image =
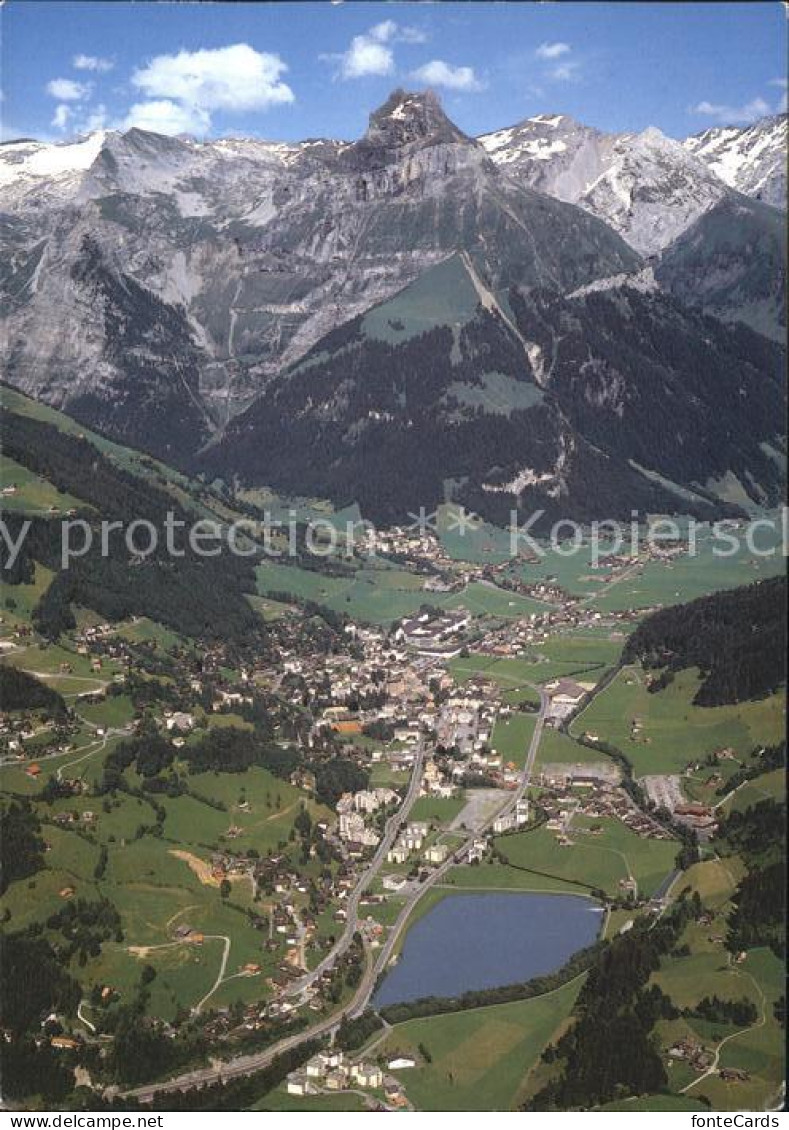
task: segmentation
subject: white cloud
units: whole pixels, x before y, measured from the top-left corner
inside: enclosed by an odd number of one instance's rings
[[[568,61],[555,67],[550,70],[548,77],[555,81],[564,82],[572,82],[577,80],[580,75],[580,63],[573,61]]]
[[[376,41],[385,43],[392,42],[400,42],[416,44],[427,42],[427,34],[420,29],[412,26],[400,25],[393,20],[388,19],[374,26],[366,33],[367,37]]]
[[[367,34],[368,38],[381,42],[387,42],[393,39],[397,31],[398,26],[395,21],[389,19],[381,22],[370,29]]]
[[[372,75],[382,76],[392,74],[394,70],[394,57],[392,49],[383,43],[365,35],[360,35],[353,38],[348,49],[340,58],[340,73],[344,80]]]
[[[484,90],[484,85],[476,76],[473,68],[468,66],[455,66],[442,60],[432,60],[422,66],[412,73],[412,78],[433,86],[441,86],[452,90],[470,92]]]
[[[347,50],[340,54],[324,54],[318,57],[322,60],[338,63],[338,77],[349,79],[370,76],[386,76],[394,73],[395,65],[393,45],[397,43],[417,44],[425,42],[427,37],[425,33],[416,27],[400,25],[393,20],[387,19],[373,26],[366,32],[353,37]]]
[[[132,74],[132,83],[149,98],[172,100],[186,107],[209,113],[214,110],[240,111],[267,108],[272,105],[294,102],[294,93],[280,77],[288,68],[278,55],[258,51],[243,43],[216,49],[208,49],[191,52],[183,50],[174,55],[160,55]]]
[[[60,130],[65,130],[73,114],[71,109],[67,104],[63,103],[57,106],[50,124],[54,127]]]
[[[748,124],[771,112],[771,107],[764,99],[758,97],[739,107],[705,101],[701,101],[692,108],[692,112],[713,118],[723,124]]]
[[[166,135],[193,134],[201,136],[207,133],[211,124],[210,114],[205,110],[192,106],[188,106],[166,99],[142,102],[132,105],[120,126],[121,129],[138,128]]]
[[[536,50],[535,54],[538,58],[546,60],[552,60],[560,57],[570,52],[571,48],[569,44],[562,42],[546,43],[541,44]]]
[[[112,70],[115,64],[112,60],[100,57],[83,54],[76,54],[72,60],[72,64],[75,69],[104,73]]]
[[[92,88],[90,84],[82,83],[70,79],[56,78],[47,83],[46,90],[51,96],[61,102],[79,101],[89,97]]]

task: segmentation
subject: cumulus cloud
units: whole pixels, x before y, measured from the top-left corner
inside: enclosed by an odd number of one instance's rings
[[[535,51],[535,55],[539,58],[545,60],[553,60],[569,53],[571,49],[570,45],[564,42],[546,43],[541,44]]]
[[[340,74],[345,80],[372,75],[388,75],[394,73],[394,55],[392,49],[384,43],[364,35],[354,37],[348,49],[340,58]]]
[[[206,110],[193,106],[187,106],[168,99],[143,101],[132,105],[121,125],[122,129],[138,128],[165,135],[193,134],[203,137],[208,131],[211,124],[210,114]]]
[[[757,97],[740,106],[734,106],[718,103],[714,103],[704,100],[692,107],[692,112],[712,118],[722,124],[749,124],[771,112],[771,107],[763,98]]]
[[[96,72],[104,73],[112,70],[115,64],[112,60],[96,56],[81,54],[76,54],[72,60],[72,64],[75,69]]]
[[[278,55],[256,50],[242,43],[216,49],[203,49],[192,52],[183,50],[173,55],[159,55],[132,74],[132,83],[149,98],[172,100],[186,107],[209,113],[214,110],[242,111],[267,108],[272,105],[294,102],[293,91],[280,77],[289,68]]]
[[[64,78],[56,78],[47,83],[46,89],[47,93],[60,102],[80,101],[88,97],[91,92],[91,85]]]
[[[473,68],[468,66],[455,66],[442,60],[433,60],[420,67],[412,73],[411,77],[416,80],[432,86],[438,86],[457,91],[473,92],[482,90],[485,86],[476,76]]]
[[[369,76],[386,76],[394,73],[395,65],[393,45],[397,43],[417,44],[425,42],[426,34],[417,28],[398,24],[393,20],[387,19],[373,26],[366,32],[353,37],[347,50],[340,54],[327,54],[319,56],[322,60],[338,63],[338,75],[343,79],[352,79]]]

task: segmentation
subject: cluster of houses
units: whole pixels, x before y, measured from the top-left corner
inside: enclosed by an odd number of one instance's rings
[[[387,854],[387,862],[398,865],[406,863],[412,854],[421,851],[429,832],[429,826],[426,822],[418,821],[413,821],[408,823],[402,831],[397,841],[390,849]]]
[[[661,824],[635,805],[625,790],[619,786],[620,774],[616,766],[609,762],[544,764],[537,780],[547,791],[541,799],[541,805],[549,815],[547,827],[560,833],[560,843],[569,844],[570,840],[564,834],[569,816],[575,813],[592,818],[614,817],[642,838],[665,840],[672,837]]]
[[[404,1089],[401,1083],[376,1063],[350,1059],[340,1050],[328,1049],[313,1056],[303,1067],[287,1076],[286,1089],[288,1094],[299,1096],[315,1095],[325,1091],[332,1092],[358,1089],[382,1092],[387,1103],[396,1107],[404,1107],[408,1105]],[[416,1066],[416,1062],[412,1057],[398,1056],[387,1063],[388,1070],[400,1070]]]
[[[365,817],[387,808],[399,800],[398,794],[390,788],[379,787],[373,789],[360,791],[354,794],[347,793],[340,797],[336,806],[338,817],[338,835],[349,847],[352,852],[354,845],[361,848],[374,847],[380,842],[380,834],[366,823]]]
[[[669,1065],[674,1061],[680,1061],[686,1063],[697,1073],[702,1073],[708,1070],[714,1059],[713,1053],[691,1037],[675,1042],[668,1050]]]

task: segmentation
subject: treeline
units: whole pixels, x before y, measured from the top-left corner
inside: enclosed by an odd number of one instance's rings
[[[642,294],[626,287],[613,292],[595,292],[570,300],[557,293],[536,286],[528,291],[513,287],[508,296],[520,333],[552,358],[550,391],[573,429],[591,446],[616,456],[626,468],[629,461],[655,469],[674,482],[693,487],[697,499],[678,500],[660,487],[658,506],[646,507],[631,494],[634,508],[649,513],[691,512],[704,519],[744,513],[696,485],[731,470],[757,502],[759,483],[775,505],[783,495],[782,470],[759,446],[761,439],[776,432],[776,421],[783,417],[784,351],[778,343],[768,341],[743,325],[729,326],[687,308],[666,294]],[[759,384],[759,401],[743,410],[742,386],[747,374]],[[624,386],[615,403],[605,402],[619,382]],[[590,398],[601,407],[590,413]],[[598,511],[616,518],[618,510]],[[600,487],[589,483],[590,494]]]
[[[102,943],[111,939],[119,943],[123,941],[120,916],[115,906],[106,897],[93,901],[80,898],[67,904],[47,919],[46,925],[48,929],[60,933],[63,940],[57,947],[58,959],[65,965],[76,955],[80,966],[85,966],[89,957],[99,957]]]
[[[748,870],[733,895],[734,908],[728,918],[727,948],[732,952],[744,951],[751,947],[767,945],[783,960],[785,954],[786,886],[785,840],[786,834],[786,805],[772,800],[764,800],[742,812],[734,811],[719,827],[717,838],[721,849],[739,854]]]
[[[786,741],[777,745],[766,747],[760,751],[755,751],[756,763],[749,766],[745,765],[733,773],[717,790],[717,795],[724,796],[741,785],[762,775],[777,769],[786,768]]]
[[[0,812],[0,894],[4,894],[11,882],[19,879],[28,878],[44,867],[45,844],[41,834],[41,825],[38,817],[28,801],[22,800],[3,804]]]
[[[10,665],[0,664],[0,710],[6,711],[42,709],[56,718],[65,718],[67,709],[62,696],[33,675]]]
[[[250,730],[233,727],[221,727],[209,731],[204,737],[178,748],[165,736],[153,730],[119,743],[108,755],[105,760],[101,791],[108,792],[125,788],[124,772],[133,767],[148,785],[166,771],[171,769],[176,759],[185,762],[193,775],[217,770],[226,773],[243,773],[255,764],[267,769],[276,776],[286,780],[302,761],[297,749],[282,747]]]
[[[693,1008],[684,1010],[683,1015],[692,1018],[698,1018],[716,1023],[735,1025],[739,1027],[746,1027],[755,1023],[758,1018],[758,1011],[755,1004],[747,998],[736,1000],[721,999],[714,995],[705,997]]]
[[[781,576],[700,598],[689,603],[663,609],[646,618],[629,637],[622,656],[626,662],[641,661],[645,667],[666,668],[670,673],[697,666],[702,674],[702,682],[694,700],[697,705],[712,706],[763,698],[786,682],[786,580]]]
[[[398,1024],[410,1019],[455,1012],[491,1005],[502,1004],[543,995],[564,985],[590,968],[608,943],[599,941],[573,954],[564,965],[553,973],[526,981],[495,988],[468,991],[456,997],[427,997],[412,1001],[389,1005],[378,1010],[380,1016],[389,1024]]]
[[[667,1083],[665,1068],[651,1033],[659,1018],[675,1019],[678,1011],[657,986],[647,987],[652,974],[659,966],[661,958],[673,949],[686,924],[701,913],[701,902],[698,898],[682,899],[658,921],[639,920],[632,929],[601,947],[576,1000],[575,1021],[556,1044],[545,1049],[543,1060],[561,1063],[561,1074],[546,1084],[526,1105],[529,1110],[561,1110],[588,1109],[615,1099],[660,1091]]]
[[[42,936],[42,926],[35,925],[24,931],[0,934],[0,999],[3,1027],[16,1037],[31,1032],[38,1032],[42,1017],[54,1012],[72,1014],[76,1011],[82,992],[80,985],[64,968],[50,942]]]
[[[351,760],[339,758],[311,763],[307,766],[314,774],[316,782],[316,796],[323,803],[333,808],[344,793],[361,791],[367,788],[370,778],[370,772]]]
[[[383,1027],[383,1022],[378,1014],[371,1009],[367,1009],[359,1016],[352,1019],[345,1014],[342,1018],[335,1037],[335,1045],[343,1051],[353,1051],[363,1046],[378,1031]]]
[[[240,1078],[208,1085],[195,1090],[160,1095],[154,1098],[151,1109],[155,1111],[221,1111],[236,1112],[250,1109],[283,1081],[288,1074],[300,1067],[321,1049],[320,1040],[311,1040],[300,1044],[276,1057],[268,1067]]]
[[[174,772],[175,761],[184,762],[193,776],[208,772],[242,773],[254,766],[264,768],[280,779],[288,780],[297,769],[305,768],[314,774],[316,798],[332,808],[343,793],[360,791],[369,785],[370,772],[349,759],[306,760],[298,747],[280,745],[256,729],[249,730],[232,726],[211,729],[202,737],[176,748],[170,739],[151,727],[133,738],[121,742],[106,756],[100,792],[129,791],[124,773],[132,767],[142,778],[146,793],[178,795],[190,789]]]
[[[265,630],[244,596],[256,591],[252,559],[232,554],[224,542],[200,542],[214,557],[193,552],[187,534],[195,520],[169,493],[117,466],[86,439],[31,418],[6,412],[0,422],[0,442],[6,454],[59,488],[85,501],[79,515],[93,528],[93,545],[84,555],[72,558],[66,571],[61,567],[61,523],[45,518],[34,518],[13,569],[5,571],[6,546],[0,547],[5,580],[12,584],[32,580],[33,562],[40,562],[56,574],[33,613],[35,628],[51,639],[74,627],[72,604],[85,605],[113,622],[135,614],[148,616],[189,637],[246,640],[251,636],[262,639]],[[157,531],[158,545],[154,552],[133,560],[123,536],[133,522],[150,522]],[[22,515],[7,515],[10,538],[18,539],[24,519]],[[102,553],[100,521],[122,522],[121,530],[108,532]],[[172,514],[174,553],[167,551],[167,514]],[[148,533],[141,527],[137,535],[139,547],[147,549]],[[82,547],[83,531],[74,531],[74,548]]]
[[[81,986],[71,975],[51,944],[43,935],[41,924],[34,924],[25,930],[11,933],[0,932],[0,1019],[4,1038],[0,1040],[0,1069],[4,1098],[19,1102],[29,1095],[38,1095],[52,1109],[63,1102],[74,1088],[73,1064],[63,1061],[63,1054],[50,1046],[51,1026],[42,1033],[44,1018],[53,1014],[74,1015],[82,995]],[[3,841],[4,856],[8,849]]]

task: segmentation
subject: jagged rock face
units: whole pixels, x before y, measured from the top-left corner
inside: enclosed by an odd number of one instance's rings
[[[439,144],[467,144],[472,140],[455,126],[445,114],[436,95],[429,91],[422,94],[411,94],[398,88],[381,107],[371,114],[368,129],[364,139],[352,148],[357,151],[377,148],[386,153],[407,148],[411,150]]]
[[[785,208],[787,197],[787,114],[782,114],[763,119],[748,127],[718,127],[709,129],[686,139],[683,144],[692,154],[703,161],[726,184],[744,194],[779,208]]]
[[[528,183],[530,187],[569,202],[577,201],[589,185],[605,171],[603,145],[606,135],[565,115],[539,115],[514,126],[481,136],[478,140],[494,162]]]
[[[531,187],[578,205],[611,225],[641,254],[652,255],[663,249],[728,192],[723,181],[681,145],[652,127],[639,134],[612,135],[583,126],[568,117],[540,115],[509,129],[482,136],[479,140],[494,162]]]
[[[0,174],[6,199],[6,235],[10,264],[2,288],[10,353],[8,379],[30,393],[85,413],[85,419],[143,444],[161,433],[134,411],[134,388],[116,343],[108,337],[116,320],[108,306],[136,284],[164,305],[163,319],[178,327],[179,345],[162,361],[159,389],[162,399],[180,398],[185,415],[200,414],[195,447],[253,399],[277,372],[296,361],[327,332],[389,297],[460,247],[484,249],[484,272],[491,285],[547,284],[568,290],[599,276],[635,269],[638,259],[614,233],[586,214],[528,190],[497,170],[480,145],[449,122],[434,96],[398,92],[372,116],[367,134],[357,143],[309,141],[295,145],[231,139],[203,144],[131,130],[125,134],[99,134],[71,146],[27,144],[0,146]],[[103,290],[101,311],[92,308],[79,265],[89,236],[92,256],[116,282]],[[156,381],[144,381],[144,404],[152,403]],[[171,358],[189,356],[188,376]]]

